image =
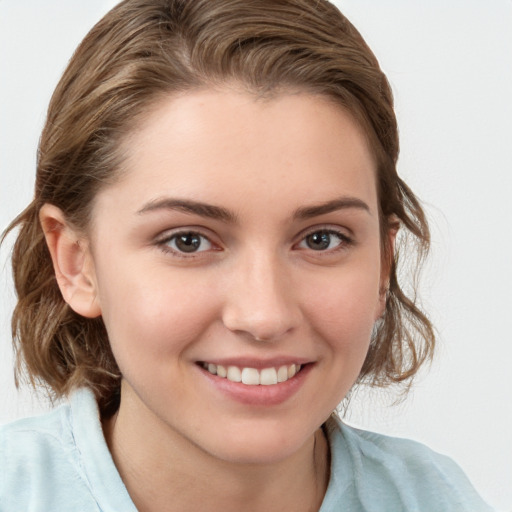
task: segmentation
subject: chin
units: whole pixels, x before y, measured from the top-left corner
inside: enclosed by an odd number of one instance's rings
[[[281,425],[276,425],[263,427],[256,424],[249,428],[241,428],[236,432],[229,432],[221,439],[217,439],[215,445],[209,450],[212,455],[219,459],[232,463],[254,465],[274,464],[284,460],[299,452],[307,443],[313,439],[315,429],[311,432],[305,432],[301,435],[296,429],[291,431]]]

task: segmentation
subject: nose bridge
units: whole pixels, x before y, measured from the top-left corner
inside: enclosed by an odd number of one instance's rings
[[[230,276],[223,318],[225,326],[232,331],[249,334],[253,339],[271,341],[282,336],[294,328],[298,323],[301,317],[299,304],[295,300],[286,263],[276,251],[259,248],[248,249],[239,259]]]

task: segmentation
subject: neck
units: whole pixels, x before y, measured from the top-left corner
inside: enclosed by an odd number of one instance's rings
[[[329,452],[327,442],[322,430],[318,429],[297,452],[284,459],[267,463],[250,464],[221,460],[204,451],[165,425],[153,424],[149,430],[145,421],[139,421],[130,413],[129,406],[121,400],[121,407],[116,415],[104,423],[105,437],[117,468],[135,505],[140,512],[206,510],[210,512],[226,512],[248,510],[248,503],[252,512],[289,510],[309,512],[316,511],[320,508],[327,486],[329,477]]]

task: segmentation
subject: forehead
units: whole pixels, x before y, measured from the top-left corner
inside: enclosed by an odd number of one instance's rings
[[[364,134],[350,114],[332,100],[324,96],[302,93],[279,94],[269,99],[261,99],[249,93],[229,90],[203,90],[164,98],[155,103],[142,122],[124,141],[125,158],[119,182],[107,189],[106,194],[124,193],[135,206],[162,195],[182,196],[212,203],[239,202],[238,207],[257,205],[263,198],[265,203],[278,202],[296,208],[304,204],[323,202],[331,196],[358,195],[376,209],[375,164]]]

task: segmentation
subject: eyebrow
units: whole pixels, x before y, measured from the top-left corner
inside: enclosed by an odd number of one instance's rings
[[[153,200],[144,205],[136,214],[143,214],[159,210],[175,210],[197,215],[204,217],[231,223],[235,223],[237,219],[235,214],[224,208],[197,201],[172,198],[164,198]]]
[[[145,204],[141,209],[137,211],[138,215],[160,210],[175,210],[180,211],[230,223],[237,223],[237,218],[236,214],[225,208],[197,201],[174,198],[163,198],[153,200]],[[298,208],[293,215],[293,219],[305,220],[336,211],[346,209],[358,209],[370,213],[370,208],[365,202],[358,198],[344,196],[320,204]]]
[[[319,216],[325,214],[340,210],[349,209],[359,209],[371,213],[369,206],[359,198],[344,196],[345,197],[340,197],[327,202],[305,207],[302,207],[296,210],[294,214],[294,218],[304,220]]]

